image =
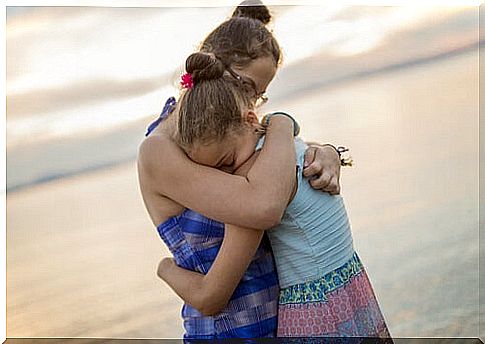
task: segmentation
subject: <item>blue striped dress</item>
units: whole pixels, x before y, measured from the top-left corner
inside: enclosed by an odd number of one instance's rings
[[[184,304],[182,311],[185,331],[184,338],[189,339],[257,338],[264,337],[275,337],[277,328],[277,318],[279,287],[274,262],[269,243],[265,235],[261,244],[248,268],[234,292],[227,306],[220,314],[213,316],[205,316],[188,304]],[[177,265],[183,268],[206,274],[209,270],[217,255],[221,246],[224,234],[224,224],[208,218],[187,208],[180,215],[173,217],[162,223],[157,227],[158,233],[173,255]],[[159,118],[148,129],[147,136],[172,111],[175,105],[175,98],[169,98]]]

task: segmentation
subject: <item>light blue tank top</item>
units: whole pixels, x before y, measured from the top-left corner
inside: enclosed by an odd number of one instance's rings
[[[334,196],[312,188],[308,179],[303,177],[302,173],[304,161],[304,156],[307,146],[301,139],[295,137],[295,146],[297,162],[297,183],[298,189],[293,199],[287,207],[280,224],[268,231],[276,263],[280,287],[285,288],[289,286],[314,280],[343,265],[352,258],[354,251],[350,226],[343,200],[340,195]],[[256,149],[260,149],[265,138],[261,138]]]

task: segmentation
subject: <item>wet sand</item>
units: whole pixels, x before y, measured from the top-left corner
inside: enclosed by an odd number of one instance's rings
[[[355,160],[355,167],[342,170],[343,193],[353,228],[355,245],[367,269],[393,336],[478,336],[478,55],[474,52],[439,61],[327,87],[284,102],[270,104],[272,109],[284,109],[298,116],[304,139],[348,145]],[[180,337],[183,332],[179,315],[181,302],[154,274],[160,257],[168,255],[145,211],[138,191],[135,162],[118,167],[39,185],[7,195],[7,337],[86,337],[169,338]]]

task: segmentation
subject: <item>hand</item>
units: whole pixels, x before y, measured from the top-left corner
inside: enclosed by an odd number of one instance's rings
[[[305,154],[303,176],[309,178],[310,185],[315,189],[330,193],[332,195],[336,195],[340,193],[340,186],[339,182],[340,174],[340,159],[338,154],[332,146],[324,146],[312,145],[306,150]]]
[[[176,266],[174,258],[166,257],[160,261],[158,266],[157,273],[158,277],[164,280],[164,276],[166,276],[169,271],[172,268],[170,267]]]

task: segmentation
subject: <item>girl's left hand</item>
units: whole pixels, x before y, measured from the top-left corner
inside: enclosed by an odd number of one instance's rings
[[[340,193],[340,185],[339,183],[341,162],[338,154],[334,148],[330,146],[310,145],[305,153],[305,158],[303,174],[306,177],[310,179],[310,183],[313,188],[327,192],[332,195],[336,195]]]

